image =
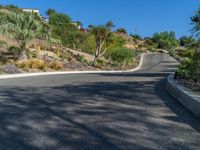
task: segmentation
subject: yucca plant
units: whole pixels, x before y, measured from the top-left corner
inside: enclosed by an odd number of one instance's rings
[[[94,62],[95,64],[96,62],[100,57],[104,55],[112,43],[113,41],[112,34],[110,30],[107,26],[103,25],[99,26],[96,26],[92,28],[91,33],[95,36],[96,44],[96,50]]]
[[[8,13],[10,14],[1,15],[0,18],[0,33],[11,37],[16,40],[21,50],[21,58],[27,57],[26,56],[26,51],[25,53],[27,43],[31,40],[35,38],[41,38],[43,39],[48,37],[49,35],[49,29],[48,25],[47,25],[41,21],[35,19],[33,14],[19,13],[13,12]]]
[[[200,7],[195,13],[195,15],[191,17],[191,19],[192,23],[191,24],[193,25],[193,29],[192,27],[191,31],[194,37],[199,39],[200,37]]]

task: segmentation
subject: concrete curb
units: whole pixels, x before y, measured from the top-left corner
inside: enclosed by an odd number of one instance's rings
[[[174,74],[172,74],[168,76],[166,84],[166,88],[169,94],[177,100],[191,112],[197,116],[198,117],[200,117],[200,95],[197,94],[190,90],[179,84],[178,84],[176,80],[174,80]]]
[[[103,73],[127,73],[139,70],[140,69],[141,69],[143,63],[144,57],[147,54],[142,54],[140,59],[140,63],[139,63],[138,67],[135,68],[130,70],[124,71],[70,71],[54,72],[46,72],[36,73],[32,73],[16,74],[4,75],[0,75],[0,79],[9,79],[14,78],[29,77],[39,76],[52,75],[57,75],[72,74],[88,74]]]

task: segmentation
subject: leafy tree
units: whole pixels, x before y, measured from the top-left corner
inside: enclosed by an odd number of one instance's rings
[[[152,38],[152,41],[157,44],[158,47],[157,48],[165,49],[170,50],[171,50],[178,46],[178,40],[177,40],[174,32],[163,32],[159,33],[155,33]]]
[[[152,40],[152,38],[150,37],[144,37],[144,40]]]
[[[113,36],[109,28],[105,25],[100,25],[102,26],[96,26],[92,28],[91,33],[95,36],[96,44],[96,50],[94,62],[95,64],[96,62],[100,57],[104,55],[110,46],[113,42]]]
[[[142,37],[138,34],[130,34],[131,37],[135,40],[142,40]]]
[[[50,13],[49,19],[49,23],[50,25],[59,26],[67,26],[70,22],[71,24],[71,19],[68,15],[60,13],[55,12],[51,14]]]
[[[133,62],[133,57],[134,59],[135,54],[132,50],[124,48],[116,48],[112,50],[110,56],[112,61],[124,66],[125,65],[129,64]]]
[[[112,36],[112,42],[109,47],[108,51],[105,53],[104,57],[108,59],[110,59],[110,56],[113,50],[118,48],[121,49],[119,48],[123,49],[124,49],[124,46],[126,43],[125,39],[120,36],[118,36],[114,34]]]
[[[79,46],[83,43],[84,45],[84,42],[82,41],[84,41],[86,37],[85,33],[84,33],[80,31],[70,31],[72,32],[68,32],[68,34],[66,36],[66,42],[68,43],[66,43],[68,46],[73,48],[74,49],[78,49],[82,46]]]
[[[127,33],[126,29],[122,28],[118,28],[116,31],[117,33],[126,34],[127,34]]]
[[[75,22],[77,23],[77,25],[82,27],[83,25],[84,24],[80,21]]]
[[[25,51],[27,43],[34,38],[47,38],[49,34],[48,34],[49,29],[48,25],[45,24],[34,19],[34,17],[35,16],[24,13],[18,13],[12,12],[8,14],[10,15],[2,15],[0,18],[0,29],[1,33],[10,36],[16,40],[20,47],[22,51],[23,57],[25,57]]]
[[[75,31],[77,31],[76,27],[72,24],[69,24],[65,26],[54,26],[50,27],[52,28],[52,37],[61,41],[61,44],[64,46],[69,46],[69,45],[71,41],[69,41],[71,37],[72,32],[73,33],[75,33]]]
[[[48,9],[46,12],[46,15],[49,16],[52,14],[56,13],[56,10],[52,9]]]
[[[72,41],[73,37],[74,37],[72,33],[75,33],[77,30],[76,26],[73,25],[71,21],[71,19],[68,15],[56,12],[57,11],[53,11],[53,13],[50,13],[49,16],[49,23],[51,27],[52,35],[53,38],[56,39],[60,40],[62,44],[63,45],[67,46],[71,45]],[[53,10],[49,11],[52,12],[52,11]]]
[[[89,33],[83,33],[84,35],[84,39],[83,37],[80,43],[79,48],[82,50],[80,51],[84,51],[85,52],[93,55],[95,52],[96,47],[95,36]]]
[[[145,39],[144,41],[144,45],[147,49],[151,51],[155,51],[157,47],[157,43],[156,45],[151,39]]]
[[[123,48],[126,43],[125,39],[120,36],[114,36],[113,34],[113,40],[112,44],[109,49],[119,48]]]
[[[182,37],[181,37],[179,41],[180,41],[180,46],[186,46],[187,47],[196,42],[195,39],[194,39],[190,36],[191,37],[184,36]]]
[[[91,25],[88,25],[89,30],[90,29],[94,28],[94,25],[90,24]]]

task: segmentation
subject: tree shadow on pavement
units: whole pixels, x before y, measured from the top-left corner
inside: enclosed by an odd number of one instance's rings
[[[166,80],[167,79],[162,79],[156,84],[155,89],[156,92],[160,98],[166,105],[172,111],[177,115],[173,116],[167,116],[166,118],[173,121],[178,122],[184,123],[189,125],[193,127],[196,131],[200,133],[200,118],[197,117],[193,114],[180,103],[169,95],[165,88]]]
[[[199,149],[200,136],[198,127],[190,123],[193,119],[193,123],[199,124],[199,120],[195,120],[191,115],[186,116],[188,120],[184,121],[182,117],[177,117],[177,111],[171,111],[171,107],[167,105],[165,101],[160,99],[156,94],[154,88],[155,81],[147,81],[131,82],[101,82],[87,83],[75,85],[73,84],[63,84],[62,86],[40,87],[29,86],[25,87],[0,86],[0,149],[23,150],[27,149],[36,150],[55,150],[64,150],[68,149],[73,150],[110,150],[133,149]],[[182,110],[182,106],[176,107]],[[186,132],[183,137],[182,132]],[[187,137],[192,134],[192,138]],[[194,132],[194,127],[197,132]]]
[[[146,77],[150,78],[159,77],[164,77],[170,74],[167,72],[160,72],[156,73],[148,72],[139,72],[135,71],[137,72],[123,73],[107,73],[97,74],[99,75],[109,77]]]

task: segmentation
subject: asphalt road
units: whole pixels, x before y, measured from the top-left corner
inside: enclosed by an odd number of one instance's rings
[[[82,74],[60,75],[53,75],[0,80],[0,149],[3,150],[133,150],[137,149],[178,150],[200,150],[200,119],[189,112],[181,105],[167,94],[164,88],[165,77],[176,68],[176,61],[168,55],[165,54],[155,55],[146,55],[141,70],[131,73]]]

